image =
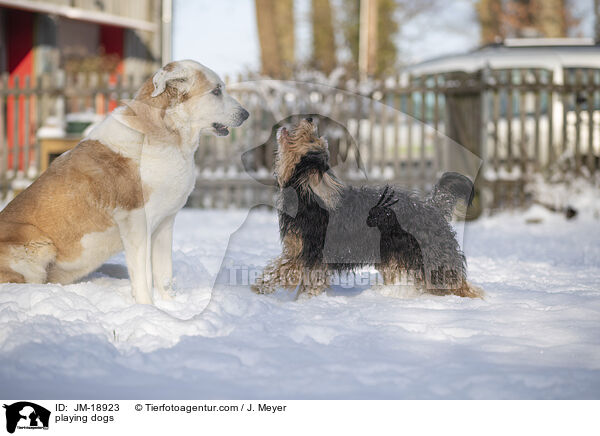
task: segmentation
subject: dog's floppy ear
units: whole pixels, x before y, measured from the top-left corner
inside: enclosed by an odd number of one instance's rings
[[[187,81],[188,77],[187,71],[176,64],[167,64],[158,71],[153,77],[152,81],[155,88],[150,97],[157,97],[163,93],[168,85],[174,86],[179,89],[183,90],[185,82]]]

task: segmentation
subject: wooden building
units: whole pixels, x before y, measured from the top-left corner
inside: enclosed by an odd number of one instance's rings
[[[70,97],[65,97],[69,90],[95,86],[97,90],[102,88],[101,80],[105,79],[104,88],[119,88],[125,82],[138,84],[161,65],[171,59],[171,0],[142,0],[130,1],[108,0],[0,0],[0,125],[0,178],[9,178],[19,172],[27,173],[30,168],[38,170],[42,157],[34,154],[38,131],[49,116],[63,117],[73,111],[90,110],[101,113],[113,108],[121,95],[106,95],[106,102],[95,99],[72,109]],[[89,80],[92,74],[97,74],[100,80]],[[45,78],[48,83],[41,83]]]

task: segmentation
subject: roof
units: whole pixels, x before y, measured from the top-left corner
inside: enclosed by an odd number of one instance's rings
[[[145,31],[155,32],[159,30],[159,24],[145,20],[112,14],[99,11],[91,10],[70,6],[31,0],[0,0],[0,8],[2,6],[47,14],[61,16],[72,19],[97,23]]]
[[[539,38],[535,39],[507,39],[503,43],[488,45],[466,53],[439,57],[410,66],[404,70],[409,73],[420,75],[456,71],[473,72],[489,67],[493,69],[516,68],[542,68],[553,70],[572,67],[587,68],[600,68],[600,46],[594,44],[592,39],[585,38]]]

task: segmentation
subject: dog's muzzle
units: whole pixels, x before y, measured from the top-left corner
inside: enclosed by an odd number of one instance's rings
[[[237,127],[241,125],[244,121],[248,119],[249,115],[249,112],[243,108],[241,108],[241,109],[238,113],[236,119],[236,123],[237,123],[235,127]]]
[[[229,133],[229,127],[239,127],[249,116],[249,112],[242,107],[236,114],[233,122],[228,126],[224,124],[216,122],[212,123],[212,127],[214,131],[217,136],[227,136]]]
[[[226,136],[230,133],[228,127],[220,123],[216,123],[211,124],[217,136]]]

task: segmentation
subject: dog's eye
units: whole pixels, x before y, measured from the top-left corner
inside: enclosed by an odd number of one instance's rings
[[[219,85],[211,91],[212,94],[216,96],[221,96],[222,93],[221,86]]]

